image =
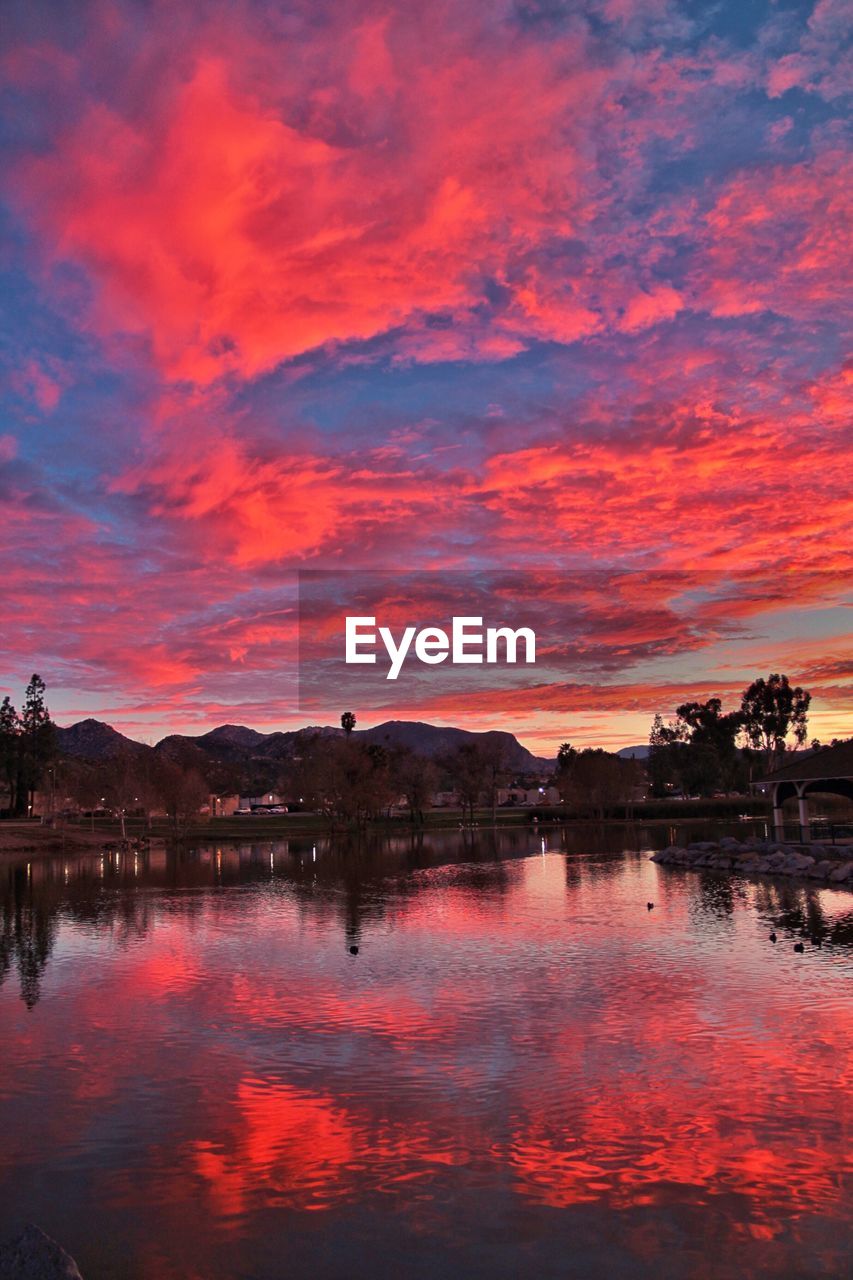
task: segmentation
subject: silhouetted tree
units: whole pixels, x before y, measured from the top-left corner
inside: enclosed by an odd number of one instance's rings
[[[33,674],[25,692],[25,699],[20,717],[19,752],[19,766],[16,793],[16,811],[19,815],[25,813],[32,806],[35,792],[40,784],[47,766],[56,754],[55,728],[45,703],[45,683],[38,674]]]
[[[8,793],[8,810],[13,814],[16,809],[16,796],[19,768],[20,723],[18,713],[7,695],[0,705],[0,768]]]
[[[475,810],[483,798],[487,790],[490,771],[490,765],[483,747],[477,742],[464,742],[446,758],[446,766],[461,804],[463,818],[467,812],[473,823]]]
[[[649,739],[650,750],[647,764],[647,768],[652,794],[658,797],[665,796],[677,788],[684,788],[682,764],[685,747],[685,725],[673,721],[666,725],[659,713],[654,718]]]
[[[369,744],[359,741],[317,735],[304,744],[298,771],[299,791],[307,805],[331,819],[362,826],[390,803],[394,790],[388,752],[381,744]]]
[[[799,746],[807,739],[807,718],[811,695],[799,686],[792,687],[786,675],[775,673],[766,679],[760,678],[753,681],[743,694],[741,708],[742,726],[749,744],[763,753],[766,768],[768,772],[777,766],[785,751],[787,738],[791,735]]]
[[[499,789],[507,779],[508,773],[506,744],[504,739],[495,736],[485,738],[479,746],[482,755],[485,780],[484,790],[486,799],[491,806],[493,825],[496,821],[497,795]]]
[[[743,726],[743,714],[739,711],[723,713],[721,699],[714,697],[703,703],[695,701],[683,704],[676,709],[677,718],[686,728],[685,737],[688,747],[683,764],[697,781],[687,788],[692,792],[707,795],[720,788],[730,790],[734,788],[738,779],[740,761],[735,739]]]
[[[633,798],[640,778],[637,762],[623,759],[600,748],[588,748],[578,752],[570,748],[561,759],[558,753],[558,785],[562,798],[577,809],[587,809],[600,819],[619,805],[629,804]]]
[[[572,783],[572,768],[574,760],[578,754],[575,748],[568,742],[563,742],[558,751],[554,782],[562,800],[569,801]]]
[[[356,724],[356,717],[354,713],[350,711],[345,711],[341,716],[341,725],[347,738],[353,731]]]
[[[207,784],[199,771],[193,768],[185,768],[176,762],[163,761],[160,768],[157,786],[162,804],[176,829],[186,825],[198,816],[201,807],[208,798],[209,793]]]
[[[392,766],[392,771],[396,786],[400,793],[406,797],[412,823],[423,824],[425,811],[434,792],[439,788],[439,773],[433,762],[415,755],[410,749],[397,751]]]

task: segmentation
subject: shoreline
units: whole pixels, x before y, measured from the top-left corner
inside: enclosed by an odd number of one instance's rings
[[[340,838],[364,836],[375,838],[405,835],[420,836],[460,832],[519,831],[526,829],[532,833],[563,828],[637,827],[701,826],[716,822],[734,823],[738,818],[716,812],[690,813],[680,817],[636,814],[632,817],[599,818],[545,814],[536,810],[513,810],[492,820],[492,811],[480,811],[473,825],[463,822],[461,811],[433,811],[423,823],[413,824],[407,816],[378,819],[362,829],[332,826],[314,813],[252,818],[220,818],[175,829],[164,822],[154,822],[150,829],[136,820],[126,822],[127,843],[164,843],[182,846],[224,842],[272,841],[294,837]],[[33,820],[0,820],[0,858],[27,854],[48,856],[71,852],[98,852],[115,849],[122,840],[120,824],[114,820],[99,820],[94,830],[75,822],[52,826]],[[744,822],[762,821],[762,815],[749,815]]]
[[[116,839],[111,832],[99,831],[92,832],[78,828],[67,827],[60,830],[31,823],[4,822],[0,827],[0,858],[25,855],[52,856],[75,852],[96,853],[115,846]]]

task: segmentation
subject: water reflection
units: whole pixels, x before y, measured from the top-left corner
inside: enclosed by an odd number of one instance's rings
[[[0,1093],[0,1229],[32,1217],[64,1241],[93,1277],[273,1277],[291,1275],[532,1276],[829,1276],[843,1273],[846,1240],[844,1095],[851,1023],[849,1000],[853,914],[849,894],[808,885],[671,872],[620,849],[633,841],[612,829],[573,847],[574,834],[517,832],[424,835],[349,845],[300,841],[22,864],[3,868]],[[805,932],[808,954],[795,956],[791,943]]]

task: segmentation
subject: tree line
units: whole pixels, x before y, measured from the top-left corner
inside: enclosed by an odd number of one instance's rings
[[[654,797],[674,794],[709,796],[717,792],[745,792],[756,776],[777,766],[791,739],[801,747],[806,741],[810,694],[780,673],[754,680],[744,691],[738,708],[725,711],[719,698],[682,703],[669,723],[657,714],[651,729],[646,766],[599,748],[577,749],[567,742],[561,745],[551,779],[568,813],[603,817],[642,798],[648,787]],[[341,717],[342,735],[305,735],[294,758],[280,765],[277,780],[263,789],[276,789],[335,824],[364,826],[404,802],[414,823],[421,823],[435,793],[442,788],[454,793],[464,820],[473,821],[478,808],[491,808],[494,817],[500,789],[515,779],[500,736],[465,742],[433,761],[407,750],[353,737],[357,717],[348,710]],[[193,820],[213,790],[223,792],[223,777],[186,762],[144,749],[124,750],[97,764],[57,757],[56,731],[46,705],[44,680],[34,674],[26,689],[20,714],[7,696],[0,706],[0,768],[7,796],[6,816],[21,817],[30,813],[35,793],[49,784],[58,797],[71,797],[82,811],[108,809],[119,815],[165,813],[177,824]],[[233,788],[251,784],[234,777]]]
[[[200,771],[144,751],[118,750],[113,757],[95,764],[61,757],[58,752],[56,728],[46,704],[46,684],[36,673],[27,685],[20,713],[7,695],[0,705],[0,776],[6,795],[5,804],[0,804],[0,812],[10,818],[23,818],[32,813],[36,792],[48,793],[48,809],[60,808],[68,797],[81,809],[93,813],[103,807],[123,819],[126,814],[134,813],[149,816],[153,811],[164,812],[178,824],[196,816],[208,797],[208,785]]]
[[[307,807],[341,823],[361,826],[387,812],[403,799],[414,823],[422,823],[432,797],[443,785],[456,793],[464,818],[473,820],[476,809],[483,804],[496,810],[498,791],[511,776],[504,745],[500,740],[460,744],[457,749],[431,761],[404,747],[392,747],[352,739],[357,717],[349,710],[341,715],[343,738],[320,734],[307,738],[297,759],[282,780],[286,791],[298,794]]]
[[[679,789],[685,795],[709,796],[719,791],[745,792],[755,777],[779,767],[790,738],[801,748],[807,739],[810,694],[799,686],[792,686],[786,675],[777,673],[753,680],[744,691],[738,708],[724,712],[721,699],[716,696],[703,702],[687,702],[676,708],[676,718],[665,723],[660,715],[655,716],[649,739],[648,777],[653,795],[663,796]]]

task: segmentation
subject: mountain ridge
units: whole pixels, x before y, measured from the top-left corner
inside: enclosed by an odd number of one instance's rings
[[[151,746],[124,735],[105,722],[89,718],[67,726],[57,726],[57,742],[63,754],[92,763],[114,758],[121,750],[137,753],[154,752],[165,757],[196,765],[208,758],[221,763],[245,763],[249,759],[281,760],[293,755],[297,742],[313,735],[342,736],[343,729],[332,726],[306,726],[295,730],[273,731],[267,734],[243,725],[225,724],[199,735],[177,734],[167,735]],[[452,726],[438,726],[422,721],[389,720],[366,729],[355,729],[352,736],[358,740],[411,750],[427,759],[435,759],[468,742],[502,743],[509,767],[519,772],[535,772],[552,768],[555,760],[533,755],[511,732],[497,730],[477,732]]]

